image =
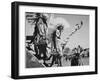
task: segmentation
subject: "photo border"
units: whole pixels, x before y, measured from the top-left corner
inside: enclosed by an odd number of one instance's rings
[[[12,8],[11,6],[12,12],[11,11],[12,15],[12,19],[11,17],[12,21],[12,25],[11,32],[12,30],[11,34],[12,38],[11,39],[11,48],[12,46],[11,53],[12,51],[11,56],[11,77],[14,79],[18,79],[33,78],[37,78],[48,77],[52,77],[65,76],[80,75],[96,74],[98,73],[98,67],[97,63],[98,65],[97,59],[98,61],[97,56],[98,56],[97,53],[98,49],[97,47],[98,43],[97,38],[98,40],[97,36],[98,38],[97,30],[98,30],[97,26],[98,22],[97,20],[98,10],[96,6],[89,6],[73,5],[66,5],[62,4],[64,5],[58,4],[53,4],[43,3],[39,3],[23,2],[12,2]],[[27,6],[35,6],[50,7],[61,8],[65,8],[80,9],[84,9],[95,10],[95,71],[83,72],[71,73],[67,73],[51,74],[35,75],[19,76],[19,7],[20,5]]]

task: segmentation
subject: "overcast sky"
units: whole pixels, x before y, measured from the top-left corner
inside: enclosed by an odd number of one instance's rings
[[[74,34],[70,39],[67,45],[67,47],[68,47],[72,48],[77,46],[80,45],[85,48],[88,48],[89,46],[89,16],[87,15],[78,15],[80,14],[75,15],[71,14],[73,15],[69,14],[54,14],[54,18],[60,17],[65,19],[67,22],[67,24],[68,22],[70,27],[68,29],[66,26],[62,35],[62,39],[65,39],[67,36],[68,38],[68,36],[73,30],[74,29],[75,29],[74,25],[75,27],[75,24],[80,23],[80,21],[83,21],[83,25],[81,29]],[[34,27],[35,26],[29,25],[31,24],[26,21],[26,26],[25,24],[26,28],[26,35],[32,35],[32,34],[34,30],[33,26]],[[49,13],[48,15],[50,15]]]

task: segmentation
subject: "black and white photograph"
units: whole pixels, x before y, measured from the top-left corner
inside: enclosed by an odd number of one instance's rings
[[[59,67],[76,66],[88,66],[89,64],[89,27],[89,15],[85,15],[69,14],[65,14],[47,13],[43,13],[29,12],[25,12],[25,30],[26,42],[25,40],[26,45],[25,49],[26,57],[26,68],[32,68],[55,67]]]
[[[38,78],[45,77],[66,76],[79,75],[92,74],[97,74],[97,7],[90,6],[70,5],[52,4],[40,3],[14,2],[12,4],[12,62],[12,78],[16,79],[25,78]]]

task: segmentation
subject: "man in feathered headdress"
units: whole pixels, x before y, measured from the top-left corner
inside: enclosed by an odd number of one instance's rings
[[[33,17],[33,22],[32,22],[34,25],[35,26],[34,29],[33,35],[31,40],[29,44],[33,43],[34,45],[34,49],[36,53],[37,58],[41,58],[41,54],[43,54],[43,58],[44,60],[47,56],[46,55],[46,40],[47,26],[48,28],[47,21],[47,15],[42,13],[36,13],[34,19]]]
[[[52,41],[52,45],[51,43],[53,57],[52,62],[50,66],[52,66],[54,63],[55,62],[59,65],[57,66],[62,66],[61,61],[61,51],[60,47],[61,47],[59,44],[60,41],[59,41],[61,37],[61,34],[63,30],[64,26],[62,24],[58,24],[56,28],[56,30],[54,30],[51,37]],[[58,62],[59,60],[59,64]]]

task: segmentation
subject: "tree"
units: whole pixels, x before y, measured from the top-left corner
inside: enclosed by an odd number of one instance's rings
[[[64,50],[64,55],[68,55],[70,53],[71,49],[68,47],[67,46]]]

